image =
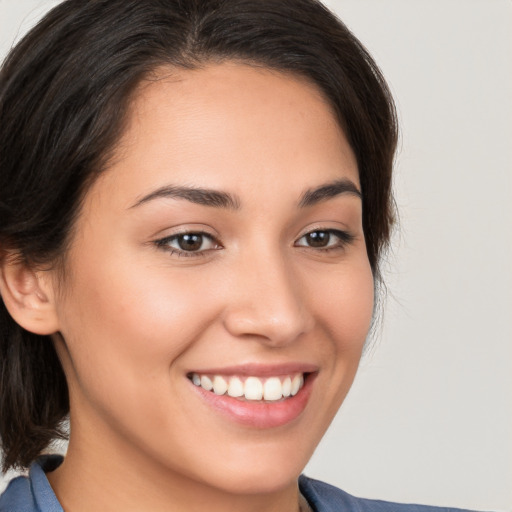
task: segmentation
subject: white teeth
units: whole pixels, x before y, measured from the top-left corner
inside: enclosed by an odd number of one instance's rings
[[[263,395],[265,400],[272,400],[272,401],[281,399],[283,395],[282,390],[282,385],[280,379],[276,377],[273,377],[266,380],[263,389]]]
[[[291,378],[287,376],[283,382],[282,389],[282,393],[284,397],[289,397],[291,394]]]
[[[200,379],[201,387],[206,390],[210,392],[213,388],[213,384],[210,378],[204,375],[200,377]]]
[[[244,382],[241,378],[234,376],[229,378],[219,375],[215,375],[211,376],[194,373],[191,377],[192,382],[197,386],[209,391],[213,391],[216,395],[222,395],[226,394],[234,398],[242,397],[248,400],[259,401],[263,400],[268,401],[277,401],[291,396],[295,396],[304,385],[304,374],[298,374],[283,378],[278,377],[260,378],[253,376],[247,377]]]
[[[291,395],[294,396],[297,394],[303,383],[303,379],[302,375],[295,375],[292,381],[291,390]]]
[[[215,376],[213,380],[213,389],[214,393],[218,395],[222,395],[227,391],[228,387],[228,385],[226,381],[223,377],[219,376]]]
[[[229,382],[228,393],[229,396],[234,397],[240,397],[244,395],[244,385],[242,381],[237,377],[232,377]]]
[[[244,394],[246,399],[251,400],[261,400],[263,396],[263,385],[260,379],[253,377],[248,377],[245,382],[244,389]]]

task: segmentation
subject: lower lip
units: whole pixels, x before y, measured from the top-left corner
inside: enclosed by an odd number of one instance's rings
[[[207,404],[221,414],[228,417],[231,420],[239,424],[255,428],[265,429],[278,427],[290,423],[300,416],[306,407],[311,394],[312,386],[316,374],[308,374],[305,380],[304,385],[295,396],[278,401],[272,402],[242,400],[225,395],[217,395],[191,383],[194,389]]]

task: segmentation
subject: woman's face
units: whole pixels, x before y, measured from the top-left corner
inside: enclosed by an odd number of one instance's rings
[[[281,73],[228,62],[192,71],[165,70],[158,80],[143,82],[134,98],[125,131],[111,165],[92,186],[85,199],[67,259],[67,277],[55,297],[62,338],[55,336],[70,387],[72,435],[69,454],[94,454],[98,467],[137,467],[237,493],[279,490],[291,484],[302,470],[342,402],[354,378],[371,319],[373,307],[373,279],[366,252],[356,160],[326,101],[314,86]]]

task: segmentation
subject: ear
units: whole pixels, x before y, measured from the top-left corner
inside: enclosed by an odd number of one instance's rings
[[[15,321],[26,330],[39,335],[51,335],[59,330],[54,298],[54,291],[50,271],[32,269],[18,257],[11,253],[3,256],[0,261],[0,293],[7,310]]]

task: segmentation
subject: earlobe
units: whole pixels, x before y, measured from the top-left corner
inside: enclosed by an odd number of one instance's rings
[[[12,255],[8,255],[3,257],[0,263],[0,293],[7,309],[14,320],[25,329],[36,334],[49,335],[59,331],[54,299],[54,292],[50,277],[49,272],[33,269]]]

